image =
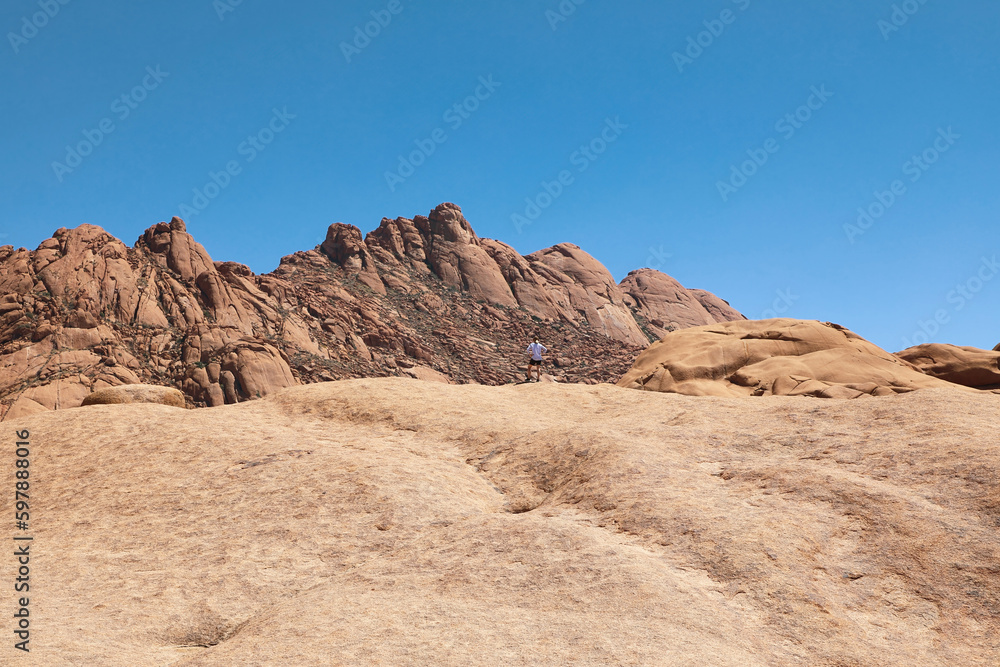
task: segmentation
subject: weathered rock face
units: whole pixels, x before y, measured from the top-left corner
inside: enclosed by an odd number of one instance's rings
[[[261,345],[262,340],[280,337],[288,341],[310,341],[305,323],[295,314],[279,314],[280,304],[260,289],[248,268],[229,263],[217,267],[203,247],[187,233],[183,222],[177,219],[148,229],[131,250],[99,228],[87,224],[72,230],[61,229],[34,252],[0,249],[0,283],[10,322],[0,328],[0,396],[11,415],[79,405],[85,396],[104,387],[145,383],[183,388],[193,403],[220,404],[226,400],[218,379],[205,381],[205,367],[226,364],[237,378],[230,402],[251,398],[297,383],[286,360],[275,348]]]
[[[978,389],[1000,389],[1000,352],[996,351],[992,352],[971,347],[962,347],[944,344],[926,344],[909,348],[901,352],[897,352],[896,356],[912,364],[926,374],[954,383]]]
[[[698,289],[689,290],[712,317],[717,322],[735,321],[747,319],[744,315],[732,307],[729,303],[710,292]]]
[[[395,220],[383,219],[380,227],[366,236],[366,243],[378,260],[380,272],[387,284],[407,292],[412,281],[408,273],[423,275],[433,273],[446,286],[464,291],[474,298],[507,307],[514,307],[518,305],[498,268],[487,253],[458,206],[451,204],[441,204],[428,217],[418,216],[412,220],[401,218]]]
[[[547,291],[554,302],[565,310],[577,313],[594,329],[609,337],[639,346],[644,345],[649,339],[642,331],[625,302],[624,294],[605,267],[592,257],[573,244],[563,243],[526,256],[536,274],[542,277]]]
[[[649,322],[648,329],[660,337],[674,330],[729,321],[742,320],[746,318],[730,307],[728,303],[708,292],[700,290],[688,290],[673,278],[661,272],[649,269],[641,269],[632,272],[622,281],[621,287],[625,294],[627,303],[641,316]]]
[[[382,294],[386,293],[385,287],[378,275],[374,262],[362,237],[360,230],[354,226],[338,223],[333,225],[328,229],[327,238],[319,249],[329,257],[334,264],[339,265],[345,274],[354,277],[377,293]]]
[[[495,262],[481,246],[479,240],[457,206],[450,204],[444,204],[433,211],[429,218],[430,233],[428,239],[428,261],[432,270],[446,285],[462,289],[475,298],[484,299],[492,304],[513,307],[518,305]]]
[[[632,368],[617,384],[622,387],[695,395],[721,396],[782,395],[833,398],[855,398],[866,395],[883,396],[925,388],[958,386],[930,376],[839,325],[789,319],[774,319],[759,321],[739,321],[686,329],[670,333],[639,356]]]
[[[499,268],[500,272],[518,303],[526,312],[544,321],[560,321],[575,322],[581,318],[565,303],[558,303],[556,295],[550,293],[550,287],[546,279],[533,268],[530,260],[522,256],[511,247],[499,241],[484,238],[482,246]]]
[[[656,294],[645,297],[641,308],[616,284],[604,266],[574,245],[562,244],[524,258],[504,243],[479,238],[456,204],[442,204],[426,217],[387,219],[364,238],[357,226],[332,224],[322,245],[284,258],[273,273],[259,276],[236,262],[215,262],[178,219],[146,229],[132,249],[94,225],[59,230],[34,251],[0,247],[0,417],[78,405],[89,393],[108,387],[142,382],[181,389],[190,404],[214,406],[254,399],[295,384],[354,377],[420,374],[459,383],[503,384],[520,378],[527,339],[538,334],[554,354],[575,362],[562,365],[554,376],[561,381],[602,382],[620,377],[658,329],[647,325],[643,312],[672,317],[671,304],[658,304]]]
[[[493,305],[523,308],[525,312],[543,321],[584,324],[612,339],[631,345],[645,346],[650,339],[635,319],[646,315],[615,281],[605,267],[576,245],[561,244],[524,257],[503,242],[477,237],[458,206],[443,203],[426,218],[383,220],[379,228],[365,238],[378,261],[380,273],[387,284],[406,287],[408,280],[395,269],[401,264],[420,273],[429,270],[447,285],[458,288]],[[689,292],[687,297],[701,313],[697,324],[742,319],[741,315],[720,299],[706,292]],[[654,293],[644,301],[663,316],[684,308],[674,303],[660,305]],[[647,331],[655,337],[668,329],[648,327]],[[663,274],[647,269],[644,273],[671,279]],[[690,318],[679,316],[680,321],[688,322]]]

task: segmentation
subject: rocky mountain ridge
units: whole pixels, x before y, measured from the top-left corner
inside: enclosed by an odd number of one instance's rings
[[[131,249],[96,225],[59,230],[35,250],[0,247],[0,417],[79,405],[90,392],[113,385],[147,383],[180,388],[192,406],[228,404],[261,397],[284,387],[326,380],[401,375],[459,383],[502,384],[520,380],[526,341],[536,334],[553,350],[557,380],[592,383],[617,380],[649,342],[674,329],[746,318],[709,292],[685,289],[674,279],[650,268],[634,271],[618,285],[600,262],[568,242],[523,257],[503,242],[478,237],[456,204],[442,204],[425,217],[386,219],[365,237],[356,226],[332,224],[322,245],[283,258],[276,271],[258,276],[239,262],[215,262],[178,219],[148,228]]]

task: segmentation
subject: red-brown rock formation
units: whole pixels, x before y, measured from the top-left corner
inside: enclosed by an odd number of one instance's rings
[[[726,302],[712,294],[701,290],[688,290],[673,278],[661,272],[649,269],[633,270],[620,284],[627,297],[628,304],[641,316],[649,322],[649,329],[660,337],[673,330],[706,325],[727,321],[746,319]]]
[[[178,218],[149,227],[131,248],[94,225],[59,230],[34,251],[0,247],[0,417],[76,405],[91,392],[105,387],[141,383],[177,387],[192,405],[222,405],[256,398],[295,384],[342,378],[415,374],[463,383],[500,384],[520,379],[527,339],[536,333],[563,362],[553,373],[560,381],[599,382],[616,380],[661,328],[649,325],[654,313],[668,322],[689,322],[676,304],[660,303],[652,293],[638,300],[621,288],[598,261],[572,244],[561,244],[524,257],[502,242],[479,238],[456,204],[442,204],[426,217],[386,219],[364,238],[357,226],[332,224],[322,245],[284,258],[273,273],[259,276],[240,263],[214,261]],[[690,308],[701,308],[700,318],[740,318],[736,311],[702,309],[699,302],[725,302],[677,287],[672,294]],[[673,280],[647,269],[642,275],[661,282]]]

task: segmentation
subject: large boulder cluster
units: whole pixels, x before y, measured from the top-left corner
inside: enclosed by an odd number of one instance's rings
[[[214,406],[256,399],[291,385],[346,378],[392,376],[431,377],[458,383],[503,384],[521,379],[527,339],[538,334],[552,351],[555,365],[546,369],[556,380],[593,383],[617,380],[644,347],[670,329],[743,317],[715,296],[681,287],[671,277],[646,269],[617,284],[604,266],[574,244],[562,244],[525,256],[499,241],[479,238],[456,204],[442,204],[425,217],[386,219],[369,235],[341,222],[330,226],[322,245],[284,258],[274,272],[259,276],[240,263],[214,261],[178,218],[148,228],[131,248],[93,224],[59,230],[33,251],[0,246],[0,417],[78,406],[88,394],[109,387],[142,383],[178,388],[190,406]]]

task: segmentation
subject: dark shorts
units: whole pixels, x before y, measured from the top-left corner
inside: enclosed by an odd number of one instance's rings
[[[532,366],[539,366],[542,364],[542,360],[536,360],[533,359],[529,360],[529,365]]]

